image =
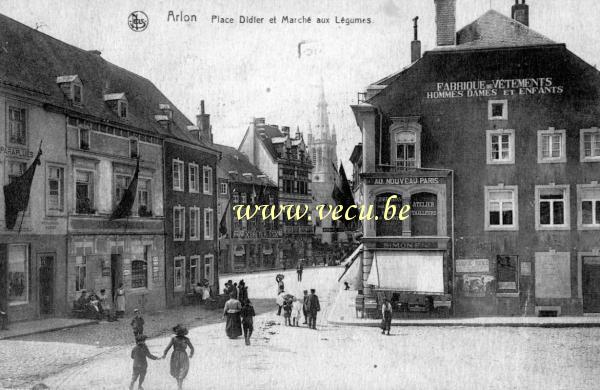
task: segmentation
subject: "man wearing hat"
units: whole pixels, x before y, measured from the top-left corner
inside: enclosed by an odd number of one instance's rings
[[[132,319],[131,324],[132,329],[134,334],[134,336],[137,340],[137,337],[143,335],[144,331],[144,320],[141,315],[140,311],[138,309],[134,309],[135,317]]]
[[[315,293],[315,289],[310,289],[310,294],[308,297],[308,303],[307,307],[309,316],[308,324],[310,329],[316,329],[316,324],[317,312],[320,311],[320,305],[318,297]]]

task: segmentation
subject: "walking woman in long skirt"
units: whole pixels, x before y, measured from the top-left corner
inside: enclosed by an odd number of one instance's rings
[[[235,298],[234,294],[230,294],[230,298],[225,304],[223,313],[223,317],[226,317],[226,333],[229,338],[234,339],[242,335],[240,312],[242,308],[240,301]]]
[[[189,370],[189,361],[193,356],[194,352],[194,348],[191,342],[187,336],[189,330],[179,324],[173,328],[174,336],[165,350],[163,356],[164,359],[172,346],[173,350],[170,361],[170,374],[177,380],[178,390],[181,390],[183,381],[187,375]],[[186,350],[187,346],[190,348],[189,359]]]
[[[125,307],[125,291],[123,287],[123,284],[121,283],[115,294],[116,308],[116,316],[121,318],[124,317]]]

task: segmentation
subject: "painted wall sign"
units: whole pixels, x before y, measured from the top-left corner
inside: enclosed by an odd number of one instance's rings
[[[457,286],[462,295],[466,297],[481,297],[492,296],[495,291],[495,277],[490,275],[472,274],[463,274],[461,277],[457,278]]]
[[[410,212],[411,216],[411,234],[414,236],[436,236],[438,233],[438,218],[437,214],[438,202],[438,198],[436,194],[427,192],[420,192],[412,195],[410,200],[411,208]]]
[[[564,91],[564,87],[556,83],[552,77],[541,77],[539,78],[505,79],[441,82],[437,82],[430,87],[425,96],[428,99],[438,99],[472,97],[490,97],[526,95],[551,94],[562,94]]]
[[[437,241],[403,241],[399,242],[376,242],[376,248],[385,249],[441,249]]]
[[[386,220],[384,217],[386,204],[389,198],[389,207],[395,206],[397,211],[402,208],[402,194],[386,193],[377,195],[375,201],[376,219],[375,224],[377,236],[394,236],[399,234],[403,229],[403,221],[397,217]],[[391,198],[392,194],[396,196],[395,198]]]
[[[520,265],[520,270],[521,276],[531,276],[531,262],[527,261],[523,261]]]
[[[427,184],[440,184],[441,182],[440,177],[401,177],[397,178],[366,178],[367,185],[404,185]]]
[[[31,151],[27,149],[15,147],[0,145],[0,153],[4,153],[8,156],[18,158],[29,159],[33,158],[34,153]]]
[[[456,259],[456,267],[455,269],[457,273],[489,273],[489,259]]]

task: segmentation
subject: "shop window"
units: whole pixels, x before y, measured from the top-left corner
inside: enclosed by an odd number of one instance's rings
[[[26,146],[27,144],[27,110],[23,108],[10,106],[8,108],[8,133],[9,143],[17,145]]]
[[[76,181],[75,185],[76,199],[76,214],[95,214],[94,203],[94,174],[92,171],[76,170]]]
[[[498,255],[496,260],[497,278],[497,293],[518,293],[518,283],[519,279],[518,272],[518,256],[508,255]]]
[[[535,190],[536,208],[536,230],[564,230],[569,229],[569,185],[550,185],[548,186],[536,186]]]
[[[208,208],[204,209],[204,239],[207,240],[212,240],[213,238],[213,211],[211,208]]]
[[[184,287],[184,269],[185,257],[174,257],[174,291],[182,291]]]
[[[199,261],[200,257],[198,256],[191,256],[190,259],[190,271],[189,276],[190,274],[189,280],[191,289],[193,290],[196,285],[199,281],[200,280],[199,269]]]
[[[577,185],[578,209],[578,228],[585,230],[593,230],[600,229],[600,185],[596,184],[592,184],[588,185]]]
[[[508,105],[507,100],[489,100],[488,103],[488,120],[508,120]]]
[[[16,305],[27,304],[29,301],[28,297],[29,287],[29,261],[28,244],[8,244],[8,299],[9,305]]]
[[[486,132],[487,136],[486,146],[487,160],[487,164],[514,164],[515,159],[514,146],[514,140],[515,134],[513,129],[505,130],[499,129],[501,130],[489,130]]]
[[[151,180],[147,179],[139,179],[137,187],[137,195],[136,200],[138,204],[138,215],[141,217],[150,217],[154,214],[152,213],[151,196]]]
[[[180,206],[175,206],[173,210],[173,225],[174,225],[173,229],[174,241],[183,241],[185,238],[185,208]]]
[[[565,148],[566,130],[555,130],[553,127],[548,130],[542,130],[538,131],[538,163],[557,163],[566,162],[566,152]]]
[[[183,180],[184,168],[184,163],[180,160],[174,159],[172,162],[172,171],[173,189],[176,191],[184,191],[184,184]]]
[[[147,288],[148,284],[147,265],[146,261],[140,260],[133,260],[131,264],[132,264],[131,278],[131,284],[132,288]]]
[[[93,247],[92,243],[86,242],[79,242],[75,244],[75,291],[79,292],[86,289],[87,271],[87,257],[93,253]]]
[[[197,164],[191,163],[189,165],[188,163],[189,188],[189,192],[192,193],[198,193],[199,191],[199,167]]]
[[[517,186],[505,186],[501,185],[492,187],[487,185],[485,189],[485,230],[518,230],[518,190]]]
[[[436,236],[438,233],[438,214],[437,216],[438,199],[437,195],[433,193],[424,192],[411,195],[411,208],[410,212],[411,218],[411,236]]]
[[[213,183],[212,172],[212,168],[210,167],[205,166],[204,168],[203,166],[203,192],[204,194],[211,195],[213,191]]]
[[[79,128],[78,133],[79,131],[79,148],[82,150],[89,150],[90,148],[90,132],[91,132],[89,128],[85,128],[81,127],[83,128]]]
[[[375,224],[377,236],[401,236],[403,231],[403,221],[399,219],[398,213],[399,214],[402,207],[402,194],[390,193],[384,193],[376,196],[375,203],[375,207],[376,219]],[[386,220],[384,213],[385,213],[385,206],[389,198],[389,207],[396,207],[396,212],[392,218],[389,212],[387,218],[390,220]]]
[[[600,129],[596,128],[589,129],[582,129],[580,132],[580,162],[600,161]]]
[[[47,212],[51,213],[54,212],[64,212],[64,168],[55,166],[48,166],[47,168],[47,183],[46,192]]]
[[[190,229],[190,240],[199,240],[200,238],[200,209],[197,207],[191,207],[190,210],[190,223],[189,221]]]

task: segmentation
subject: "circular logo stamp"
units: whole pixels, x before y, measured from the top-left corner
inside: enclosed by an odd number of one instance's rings
[[[147,29],[149,23],[149,19],[147,15],[142,11],[134,11],[129,14],[128,19],[128,24],[131,30],[137,32],[141,32]]]

